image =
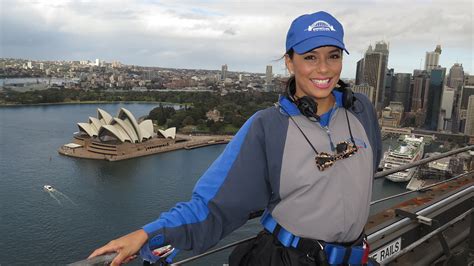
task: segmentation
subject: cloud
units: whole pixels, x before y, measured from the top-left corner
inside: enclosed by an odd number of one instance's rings
[[[292,20],[299,15],[314,12],[314,1],[276,1],[254,0],[238,1],[190,0],[178,1],[172,0],[110,1],[36,0],[15,1],[7,0],[3,2],[0,19],[1,33],[1,56],[40,59],[82,60],[99,58],[108,61],[119,60],[126,64],[168,67],[218,69],[223,64],[227,64],[230,70],[264,72],[266,64],[272,64],[275,72],[283,68],[283,61],[274,61],[281,57],[284,51],[286,33]],[[473,72],[473,1],[428,0],[358,1],[319,1],[317,8],[334,14],[345,26],[345,42],[351,54],[344,58],[343,77],[353,78],[355,74],[355,65],[370,44],[374,45],[376,41],[384,40],[390,43],[389,67],[394,67],[396,72],[409,72],[418,67],[426,52],[432,50],[439,42],[442,46],[441,64],[448,68],[456,61],[463,63],[466,70]]]

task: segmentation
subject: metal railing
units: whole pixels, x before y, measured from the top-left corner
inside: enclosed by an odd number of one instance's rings
[[[474,144],[463,148],[461,148],[430,157],[421,160],[388,170],[376,173],[374,176],[374,180],[384,177],[388,175],[421,165],[430,162],[456,154],[467,151],[474,150]],[[252,240],[256,238],[256,235],[251,237],[236,241],[226,245],[208,251],[198,255],[193,256],[171,264],[169,265],[181,265],[227,249]],[[473,173],[472,171],[454,177],[417,190],[406,192],[391,196],[371,202],[370,205],[372,205],[391,199],[412,193],[419,192],[440,184],[449,182],[467,175]],[[69,265],[91,265],[106,264],[111,262],[115,258],[116,254],[106,254],[98,257],[77,262]],[[261,210],[250,214],[249,220],[262,216],[263,210]]]

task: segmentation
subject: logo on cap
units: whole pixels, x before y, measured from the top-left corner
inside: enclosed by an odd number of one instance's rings
[[[327,22],[323,20],[319,20],[308,26],[308,28],[304,31],[336,31],[332,25],[331,25]]]

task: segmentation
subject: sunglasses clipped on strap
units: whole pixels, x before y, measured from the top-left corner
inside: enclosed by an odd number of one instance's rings
[[[315,158],[315,161],[317,166],[320,171],[323,171],[330,167],[334,165],[337,160],[339,160],[347,158],[351,156],[357,152],[358,150],[357,146],[353,143],[345,141],[341,142],[336,145],[336,154],[331,154],[324,152],[318,153]]]

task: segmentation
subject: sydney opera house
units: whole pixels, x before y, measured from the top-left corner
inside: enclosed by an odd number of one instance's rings
[[[74,157],[114,161],[126,159],[158,153],[185,148],[204,145],[208,142],[215,141],[208,138],[177,137],[176,132],[176,128],[170,128],[166,130],[158,130],[155,134],[152,120],[137,121],[131,112],[124,108],[121,108],[117,116],[113,117],[108,113],[101,109],[97,109],[97,117],[89,117],[88,122],[78,123],[79,131],[75,133],[72,142],[64,145],[57,151],[61,154]]]

